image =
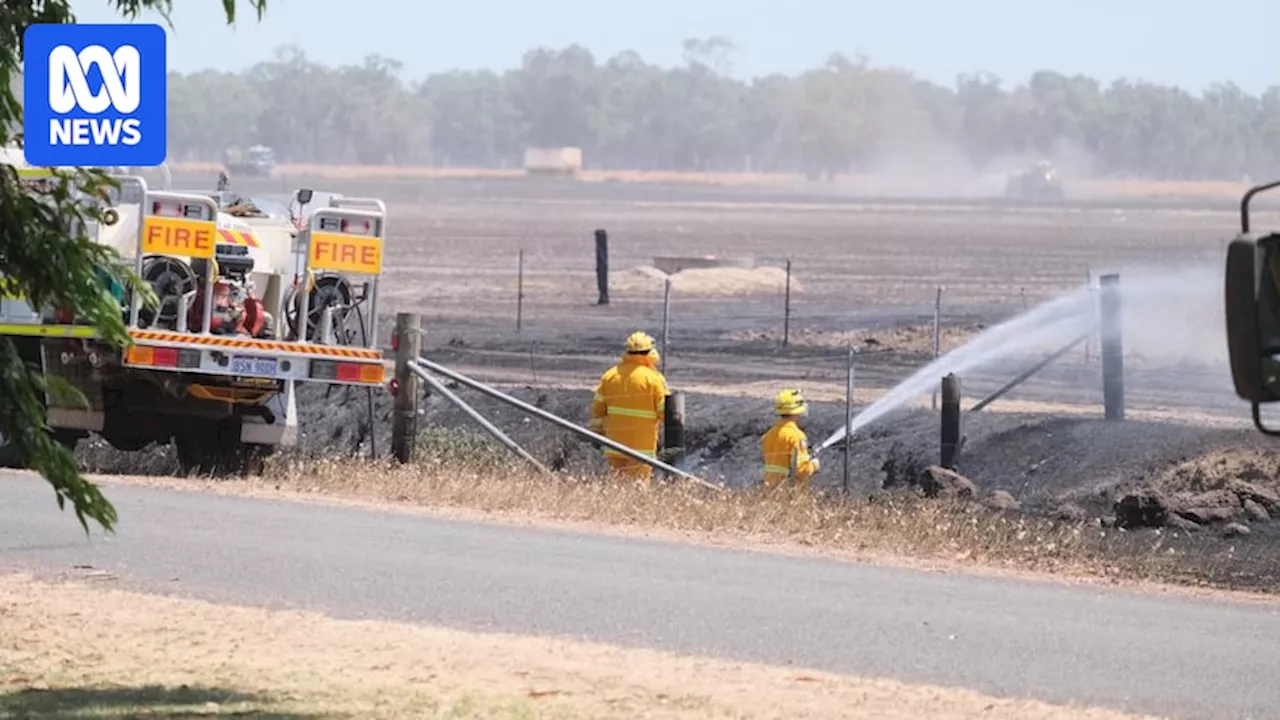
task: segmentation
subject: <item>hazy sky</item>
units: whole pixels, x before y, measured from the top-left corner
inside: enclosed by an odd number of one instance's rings
[[[604,0],[467,0],[444,3],[433,0],[269,0],[266,18],[259,24],[247,10],[235,29],[224,26],[220,0],[179,0],[169,43],[169,69],[187,71],[212,67],[234,70],[271,58],[275,46],[298,43],[312,59],[329,64],[355,62],[374,52],[401,60],[410,79],[450,68],[514,67],[528,48],[580,43],[601,57],[632,48],[650,61],[668,65],[680,62],[682,39],[724,34],[736,41],[735,75],[748,77],[776,71],[794,72],[819,64],[830,52],[865,52],[875,63],[905,67],[924,77],[950,86],[958,73],[984,70],[1018,81],[1043,68],[1082,73],[1108,80],[1121,76],[1181,85],[1195,91],[1214,81],[1232,81],[1255,93],[1280,80],[1280,51],[1274,39],[1280,30],[1280,2],[1261,0],[968,0],[649,0],[623,3]],[[71,0],[81,23],[116,21],[105,0]]]

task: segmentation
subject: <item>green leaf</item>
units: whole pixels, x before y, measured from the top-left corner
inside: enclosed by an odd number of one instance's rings
[[[77,198],[100,197],[106,188],[119,185],[100,170],[80,169],[58,173],[50,186],[34,192],[21,184],[15,167],[0,163],[0,274],[34,306],[65,308],[80,322],[93,325],[107,344],[118,349],[131,343],[120,304],[108,287],[114,283],[135,287],[144,304],[154,308],[159,299],[112,248],[97,243],[84,232],[85,222],[102,220],[102,208]],[[90,519],[111,532],[117,520],[116,510],[96,486],[81,476],[72,452],[59,441],[47,425],[44,399],[47,395],[87,406],[85,395],[61,378],[42,374],[39,365],[24,358],[11,338],[0,335],[0,434],[27,466],[41,474],[52,486],[59,509],[69,502],[86,534]],[[68,0],[8,0],[0,5],[0,76],[12,79],[20,76],[24,31],[34,23],[64,24],[76,22]],[[0,85],[0,147],[20,140],[22,109],[15,92],[21,85],[12,81]],[[110,0],[110,4],[125,20],[136,20],[144,10],[156,11],[171,28],[172,0]],[[237,2],[222,0],[228,24],[234,23]],[[261,19],[267,0],[249,0]]]

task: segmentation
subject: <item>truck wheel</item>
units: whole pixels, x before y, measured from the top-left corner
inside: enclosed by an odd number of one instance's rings
[[[185,475],[220,476],[228,474],[234,469],[229,461],[239,446],[239,438],[238,427],[226,422],[189,420],[176,431],[174,437],[174,445],[181,470]]]
[[[240,427],[237,423],[217,422],[192,422],[175,434],[174,443],[180,467],[185,475],[220,477],[239,475],[261,474],[265,466],[266,459],[274,452],[274,446],[240,442]]]
[[[16,447],[2,434],[0,434],[0,468],[21,469],[25,469],[25,464],[20,456]]]
[[[17,469],[27,469],[28,464],[15,444],[10,443],[4,435],[0,433],[0,468]],[[82,434],[76,431],[55,429],[51,431],[54,438],[73,452],[77,443]]]
[[[243,451],[243,458],[240,470],[242,475],[262,476],[265,472],[267,460],[274,454],[277,446],[262,444],[251,444],[247,443],[242,445]]]

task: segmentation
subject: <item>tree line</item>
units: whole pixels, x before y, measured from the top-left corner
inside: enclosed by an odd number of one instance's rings
[[[261,143],[273,147],[280,161],[518,168],[525,147],[578,146],[588,168],[741,172],[802,172],[814,177],[906,167],[921,171],[992,172],[1043,159],[1095,176],[1176,179],[1237,179],[1280,174],[1280,84],[1254,97],[1232,83],[1218,83],[1198,94],[1177,87],[1125,80],[1105,84],[1088,77],[1042,71],[1014,86],[986,73],[962,74],[951,88],[927,81],[901,69],[878,67],[862,56],[832,55],[822,66],[794,75],[776,74],[745,81],[731,77],[733,44],[724,37],[685,41],[683,65],[664,69],[629,51],[601,60],[581,46],[528,51],[519,67],[507,70],[455,70],[408,81],[400,62],[373,54],[358,65],[328,67],[312,61],[296,45],[279,48],[274,59],[239,73],[207,70],[170,78],[170,137],[172,159],[218,159],[224,147]]]

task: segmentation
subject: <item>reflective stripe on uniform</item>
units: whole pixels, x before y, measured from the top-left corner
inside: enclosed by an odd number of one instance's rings
[[[610,405],[607,409],[607,414],[620,416],[654,420],[658,417],[656,412],[653,411],[624,408]]]
[[[0,335],[11,335],[41,337],[70,337],[83,338],[94,337],[98,334],[96,328],[91,326],[69,325],[6,324],[1,324],[0,329]]]
[[[629,456],[612,448],[607,447],[602,451],[606,455],[621,457],[629,457]],[[649,458],[656,458],[656,451],[631,449],[636,453]]]
[[[764,468],[766,473],[785,475],[789,475],[792,470],[788,467],[772,465],[765,465]]]

